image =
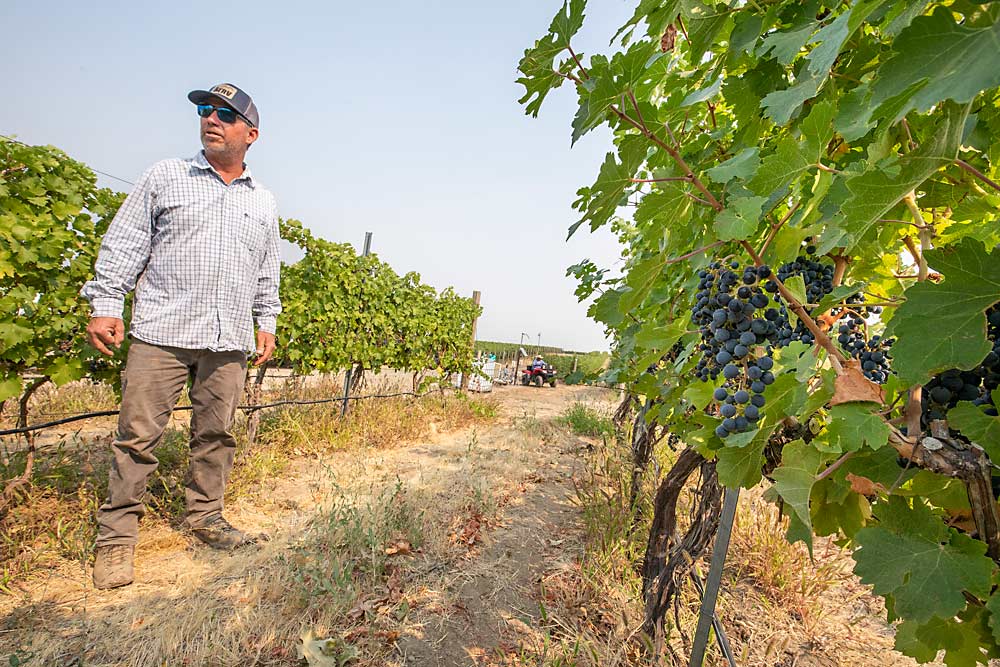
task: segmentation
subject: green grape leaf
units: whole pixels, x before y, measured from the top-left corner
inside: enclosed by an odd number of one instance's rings
[[[756,171],[759,164],[757,147],[750,147],[741,151],[731,158],[706,171],[712,181],[723,185],[734,178],[745,180],[751,178]]]
[[[760,195],[769,196],[774,192],[787,185],[809,169],[814,164],[808,158],[797,140],[787,136],[778,143],[776,151],[763,159],[755,175],[747,184],[750,190]]]
[[[717,469],[720,482],[728,488],[751,488],[760,482],[762,478],[761,469],[763,462],[763,450],[776,426],[774,424],[755,431],[731,436],[725,440],[725,446],[716,452],[717,458]],[[737,447],[730,444],[739,436],[749,435],[753,436],[748,444]]]
[[[806,57],[809,62],[808,67],[801,71],[796,84],[788,88],[768,94],[761,102],[768,116],[779,125],[787,124],[792,115],[808,100],[816,96],[829,76],[830,70],[843,47],[844,43],[873,9],[882,4],[886,0],[871,0],[857,3],[818,31],[808,42],[818,44]],[[833,127],[828,124],[823,127],[828,130]]]
[[[813,556],[813,530],[811,526],[805,524],[801,521],[796,513],[792,512],[789,515],[789,524],[786,533],[786,539],[790,545],[800,541],[807,546],[811,559]]]
[[[806,288],[804,278],[799,273],[790,277],[784,281],[784,285],[792,294],[798,302],[803,304],[808,302],[806,295]]]
[[[55,385],[60,386],[69,382],[82,378],[85,374],[82,359],[76,358],[69,359],[62,357],[58,357],[45,369],[45,373]]]
[[[930,656],[925,662],[932,660],[938,655],[939,651],[944,651],[943,662],[948,667],[972,667],[979,664],[987,665],[997,652],[988,649],[989,634],[984,617],[984,612],[963,612],[962,616],[966,616],[971,618],[946,618],[935,617],[922,625],[908,620],[900,624],[897,633],[896,648],[902,653],[920,660]]]
[[[0,322],[0,344],[6,348],[12,348],[23,342],[30,340],[34,335],[33,329],[11,322]]]
[[[702,4],[701,0],[682,0],[681,4],[687,25],[690,51],[689,57],[692,62],[699,62],[725,25],[730,15],[728,7],[722,3],[710,5]]]
[[[715,220],[715,228],[720,240],[740,240],[748,238],[755,232],[760,220],[761,209],[767,198],[752,196],[748,197],[737,198],[730,200],[726,208],[717,214]]]
[[[584,11],[586,4],[586,0],[566,0],[551,22],[549,30],[561,45],[569,46],[571,40],[581,28],[585,19]]]
[[[894,647],[898,651],[904,655],[911,657],[921,663],[931,662],[936,658],[939,652],[939,648],[927,644],[918,637],[917,632],[921,625],[912,621],[904,621],[897,626]]]
[[[872,103],[876,106],[917,82],[926,78],[929,83],[916,92],[898,112],[898,117],[912,109],[922,112],[945,100],[953,100],[960,103],[970,102],[980,91],[1000,86],[1000,70],[993,59],[983,55],[1000,53],[1000,20],[985,27],[974,28],[956,23],[950,10],[939,6],[931,15],[917,17],[893,42],[894,56],[880,66],[873,87]]]
[[[869,502],[866,497],[852,491],[847,483],[828,478],[815,484],[812,502],[813,509],[812,522],[813,529],[817,535],[835,535],[839,533],[849,538],[853,538],[859,530],[866,525],[871,517],[871,510]]]
[[[771,53],[782,65],[789,65],[802,50],[816,29],[816,22],[809,22],[803,26],[790,30],[773,32],[764,39],[756,53],[761,58]]]
[[[799,341],[793,341],[787,345],[778,349],[775,358],[776,376],[780,375],[782,371],[792,371],[802,383],[815,373],[815,357],[812,356],[814,348]]]
[[[688,385],[687,389],[683,392],[683,398],[693,406],[699,410],[703,410],[713,399],[713,393],[716,387],[712,382],[695,382]],[[713,423],[712,427],[713,431],[717,423]]]
[[[827,404],[835,392],[835,380],[836,376],[835,372],[832,368],[819,371],[819,376],[820,382],[813,392],[809,395],[805,403],[799,412],[800,420],[808,419],[818,410]]]
[[[793,260],[802,251],[802,243],[806,237],[816,235],[821,229],[817,227],[797,227],[786,224],[778,232],[768,249],[765,257],[772,265],[779,265]]]
[[[584,16],[585,0],[566,0],[550,24],[549,33],[537,41],[533,47],[526,50],[517,68],[524,76],[516,81],[525,87],[525,95],[519,99],[519,104],[524,104],[526,113],[536,117],[545,98],[551,90],[560,86],[565,78],[558,73],[570,68],[555,65],[555,58],[568,47],[572,38],[583,24]]]
[[[905,499],[894,496],[877,506],[875,512],[880,524],[860,529],[855,538],[859,547],[854,553],[856,564],[854,570],[863,583],[871,585],[877,594],[892,596],[895,611],[902,619],[925,623],[935,616],[951,618],[966,606],[964,591],[985,599],[990,592],[993,563],[985,554],[986,544],[948,528],[929,506],[915,499],[911,508]]]
[[[947,413],[947,419],[950,427],[958,431],[964,436],[984,449],[992,461],[1000,461],[1000,417],[993,417],[986,414],[978,407],[969,402],[961,401]]]
[[[532,48],[526,50],[518,68],[524,75],[516,81],[525,87],[525,94],[517,101],[525,106],[525,113],[536,117],[546,96],[552,90],[561,86],[564,80],[554,62],[555,57],[563,50],[549,34],[536,42]]]
[[[828,294],[821,299],[814,311],[816,313],[825,313],[834,306],[843,302],[850,297],[860,293],[867,287],[866,283],[863,282],[850,285],[841,285],[835,288]]]
[[[697,89],[691,92],[681,103],[682,108],[694,105],[709,100],[718,95],[721,85],[722,77],[716,79],[706,86]]]
[[[918,187],[940,168],[952,163],[957,155],[967,114],[969,108],[950,106],[940,122],[933,139],[901,158],[889,167],[876,166],[847,180],[845,185],[851,194],[841,207],[837,224],[853,236],[849,249],[866,235],[870,228],[909,193]]]
[[[19,396],[22,389],[22,382],[20,377],[14,373],[0,379],[0,401],[4,401],[10,398]]]
[[[811,522],[809,501],[816,474],[823,458],[822,453],[807,444],[801,438],[784,445],[782,452],[782,466],[773,471],[772,476],[775,481],[775,489],[787,505],[789,505],[801,523],[808,528],[811,537]],[[811,539],[806,543],[811,546]]]
[[[857,451],[866,446],[873,450],[879,449],[888,442],[889,428],[880,416],[871,412],[879,407],[868,403],[858,403],[854,402],[833,406],[830,411],[830,421],[825,432],[817,440],[817,446],[822,445],[824,451],[838,453]]]
[[[817,77],[805,79],[788,88],[770,93],[763,98],[761,105],[766,111],[766,115],[779,125],[784,125],[788,123],[792,115],[802,106],[804,102],[816,96],[824,79]]]
[[[593,56],[590,67],[588,77],[583,83],[584,95],[581,100],[581,107],[574,121],[574,142],[583,134],[600,124],[606,117],[609,109],[613,104],[620,103],[626,92],[631,92],[645,80],[655,78],[655,72],[651,70],[651,66],[663,54],[656,54],[651,42],[636,42],[624,53],[616,53],[609,62],[604,56]]]
[[[931,282],[916,283],[905,291],[906,301],[897,311],[889,325],[887,335],[899,337],[893,347],[893,367],[904,385],[923,384],[933,375],[950,368],[970,369],[978,365],[992,348],[986,337],[986,321],[985,310],[1000,300],[1000,251],[988,251],[976,240],[966,238],[956,245],[927,251],[926,258],[930,266],[944,275],[944,281],[938,284]]]
[[[985,607],[990,615],[988,623],[995,641],[1000,645],[1000,588],[989,597]]]
[[[814,105],[807,116],[803,120],[800,126],[803,140],[802,148],[806,156],[810,161],[817,162],[826,154],[826,147],[833,135],[833,122],[836,116],[836,107],[831,101],[825,101]]]
[[[666,325],[644,326],[636,335],[635,339],[637,347],[665,351],[676,343],[686,332],[688,323],[680,318]]]
[[[795,373],[784,373],[777,376],[772,386],[768,387],[765,396],[767,402],[763,411],[770,417],[778,419],[791,416],[797,416],[797,412],[801,409],[807,398],[807,385],[796,378]]]
[[[595,230],[607,223],[621,204],[626,191],[633,187],[631,180],[645,157],[646,149],[643,137],[632,137],[630,141],[623,142],[620,148],[620,163],[613,153],[608,153],[600,170],[597,180],[592,187],[583,189],[578,193],[582,196],[573,204],[575,208],[583,212],[582,217],[569,228],[567,238],[571,237],[582,223],[589,221],[591,230]]]

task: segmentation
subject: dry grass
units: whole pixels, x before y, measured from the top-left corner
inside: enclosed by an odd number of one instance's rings
[[[354,402],[346,418],[341,419],[339,403],[310,406],[287,406],[263,414],[256,443],[250,448],[245,439],[245,419],[238,420],[234,429],[240,444],[227,492],[227,503],[262,492],[267,482],[280,476],[296,459],[357,447],[388,448],[426,435],[430,429],[451,430],[496,416],[496,406],[493,400],[450,394]],[[72,436],[39,450],[30,487],[23,490],[4,516],[0,516],[0,592],[12,593],[20,583],[67,562],[88,563],[96,534],[95,513],[106,493],[110,435],[96,440]],[[168,429],[155,452],[160,464],[149,480],[143,531],[158,524],[179,526],[184,514],[184,480],[188,463],[188,428],[176,424]],[[87,411],[114,408],[113,393],[108,386],[74,382],[56,390],[39,390],[38,411]],[[263,396],[265,401],[320,398],[342,393],[342,386],[326,380],[305,386],[285,385]],[[23,445],[5,449],[0,462],[0,481],[22,474],[25,462]],[[365,393],[383,393],[387,387],[374,386]]]
[[[125,590],[97,594],[78,584],[26,600],[4,619],[3,626],[17,629],[21,645],[10,646],[32,665],[64,665],[85,659],[87,665],[296,665],[303,629],[316,637],[333,639],[340,657],[356,656],[355,665],[385,665],[419,592],[414,583],[426,568],[467,557],[479,545],[478,529],[492,523],[505,498],[491,480],[504,477],[493,466],[508,465],[494,442],[481,441],[476,426],[498,413],[493,399],[435,395],[418,400],[396,399],[358,403],[343,421],[335,409],[289,407],[266,417],[255,452],[245,453],[236,469],[230,490],[243,500],[230,504],[237,521],[246,525],[267,516],[279,516],[284,528],[261,549],[225,557],[185,548],[186,542],[157,513],[174,516],[175,472],[183,470],[187,458],[171,459],[173,442],[167,442],[169,466],[159,484],[163,497],[151,499],[153,521],[145,521],[137,561],[142,578]],[[405,481],[385,469],[383,458],[409,459],[392,448],[399,443],[463,426],[471,426],[447,451],[451,452],[437,467]],[[321,502],[319,510],[301,515],[294,499],[307,494]],[[296,468],[276,485],[275,466]],[[66,558],[45,564],[67,570]],[[183,432],[177,432],[178,452],[184,450]],[[275,513],[274,500],[287,509]],[[303,429],[287,430],[297,420]]]
[[[123,594],[96,597],[88,603],[84,633],[67,620],[73,608],[53,602],[23,606],[5,621],[16,628],[57,628],[60,636],[17,648],[39,665],[87,664],[97,666],[124,665],[297,665],[294,646],[300,645],[304,627],[319,637],[340,637],[343,650],[366,656],[361,665],[378,665],[391,652],[398,626],[408,613],[409,603],[404,592],[408,555],[421,546],[422,519],[400,485],[374,490],[366,501],[334,493],[326,506],[295,535],[282,537],[259,550],[238,553],[230,557],[201,559],[172,545],[158,557],[182,562],[182,576],[174,581],[139,581]],[[148,569],[158,558],[154,548],[143,563]]]
[[[852,562],[848,554],[827,539],[817,539],[813,561],[803,543],[789,545],[784,536],[788,521],[779,521],[777,509],[756,491],[742,494],[717,612],[728,632],[740,665],[759,667],[790,664],[819,665],[911,665],[912,661],[891,652],[892,632],[879,617],[882,604],[851,575]],[[650,479],[635,517],[628,505],[630,462],[628,447],[613,439],[606,448],[596,448],[589,459],[587,475],[576,487],[585,530],[585,547],[578,566],[554,571],[543,580],[540,597],[545,619],[537,628],[540,644],[507,664],[548,666],[636,667],[649,664],[686,665],[700,602],[692,586],[685,587],[677,617],[669,619],[667,642],[657,651],[640,632],[643,615],[641,580],[637,570],[645,550],[654,480]],[[662,444],[655,456],[666,470],[674,456]],[[726,664],[712,641],[706,665]],[[680,529],[687,528],[683,514],[692,497],[682,495]],[[698,563],[698,572],[707,573],[708,562]],[[651,663],[651,652],[661,656]]]

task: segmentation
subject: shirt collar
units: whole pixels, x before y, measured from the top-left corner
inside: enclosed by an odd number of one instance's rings
[[[204,170],[209,170],[217,174],[216,170],[212,166],[207,160],[204,154],[204,150],[200,150],[193,159],[192,163],[194,167]],[[257,184],[249,168],[244,162],[244,170],[242,174],[233,181],[234,182],[245,179],[251,188],[256,188]]]

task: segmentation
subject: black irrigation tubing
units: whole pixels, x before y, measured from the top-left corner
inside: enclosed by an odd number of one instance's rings
[[[0,437],[5,436],[23,434],[69,423],[97,417],[120,415],[120,410],[107,410],[74,415],[66,418],[19,428],[0,430]],[[344,396],[333,398],[309,400],[284,400],[266,404],[256,405],[240,405],[237,409],[250,413],[265,409],[288,405],[311,405],[344,402]],[[383,399],[407,396],[419,398],[433,393],[438,390],[433,390],[421,393],[410,392],[400,392],[388,394],[375,394],[346,397],[347,400],[357,401],[371,399]],[[171,412],[188,411],[192,410],[193,406],[175,406]]]

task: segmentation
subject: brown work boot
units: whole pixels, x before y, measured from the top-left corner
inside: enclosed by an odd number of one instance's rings
[[[250,535],[232,526],[222,515],[218,516],[205,525],[191,528],[194,535],[203,542],[214,548],[224,550],[232,550],[245,545],[255,544],[262,539],[268,539],[263,535]]]
[[[93,573],[93,581],[96,588],[101,589],[112,589],[133,583],[134,573],[133,563],[134,553],[134,545],[111,545],[97,547]]]

